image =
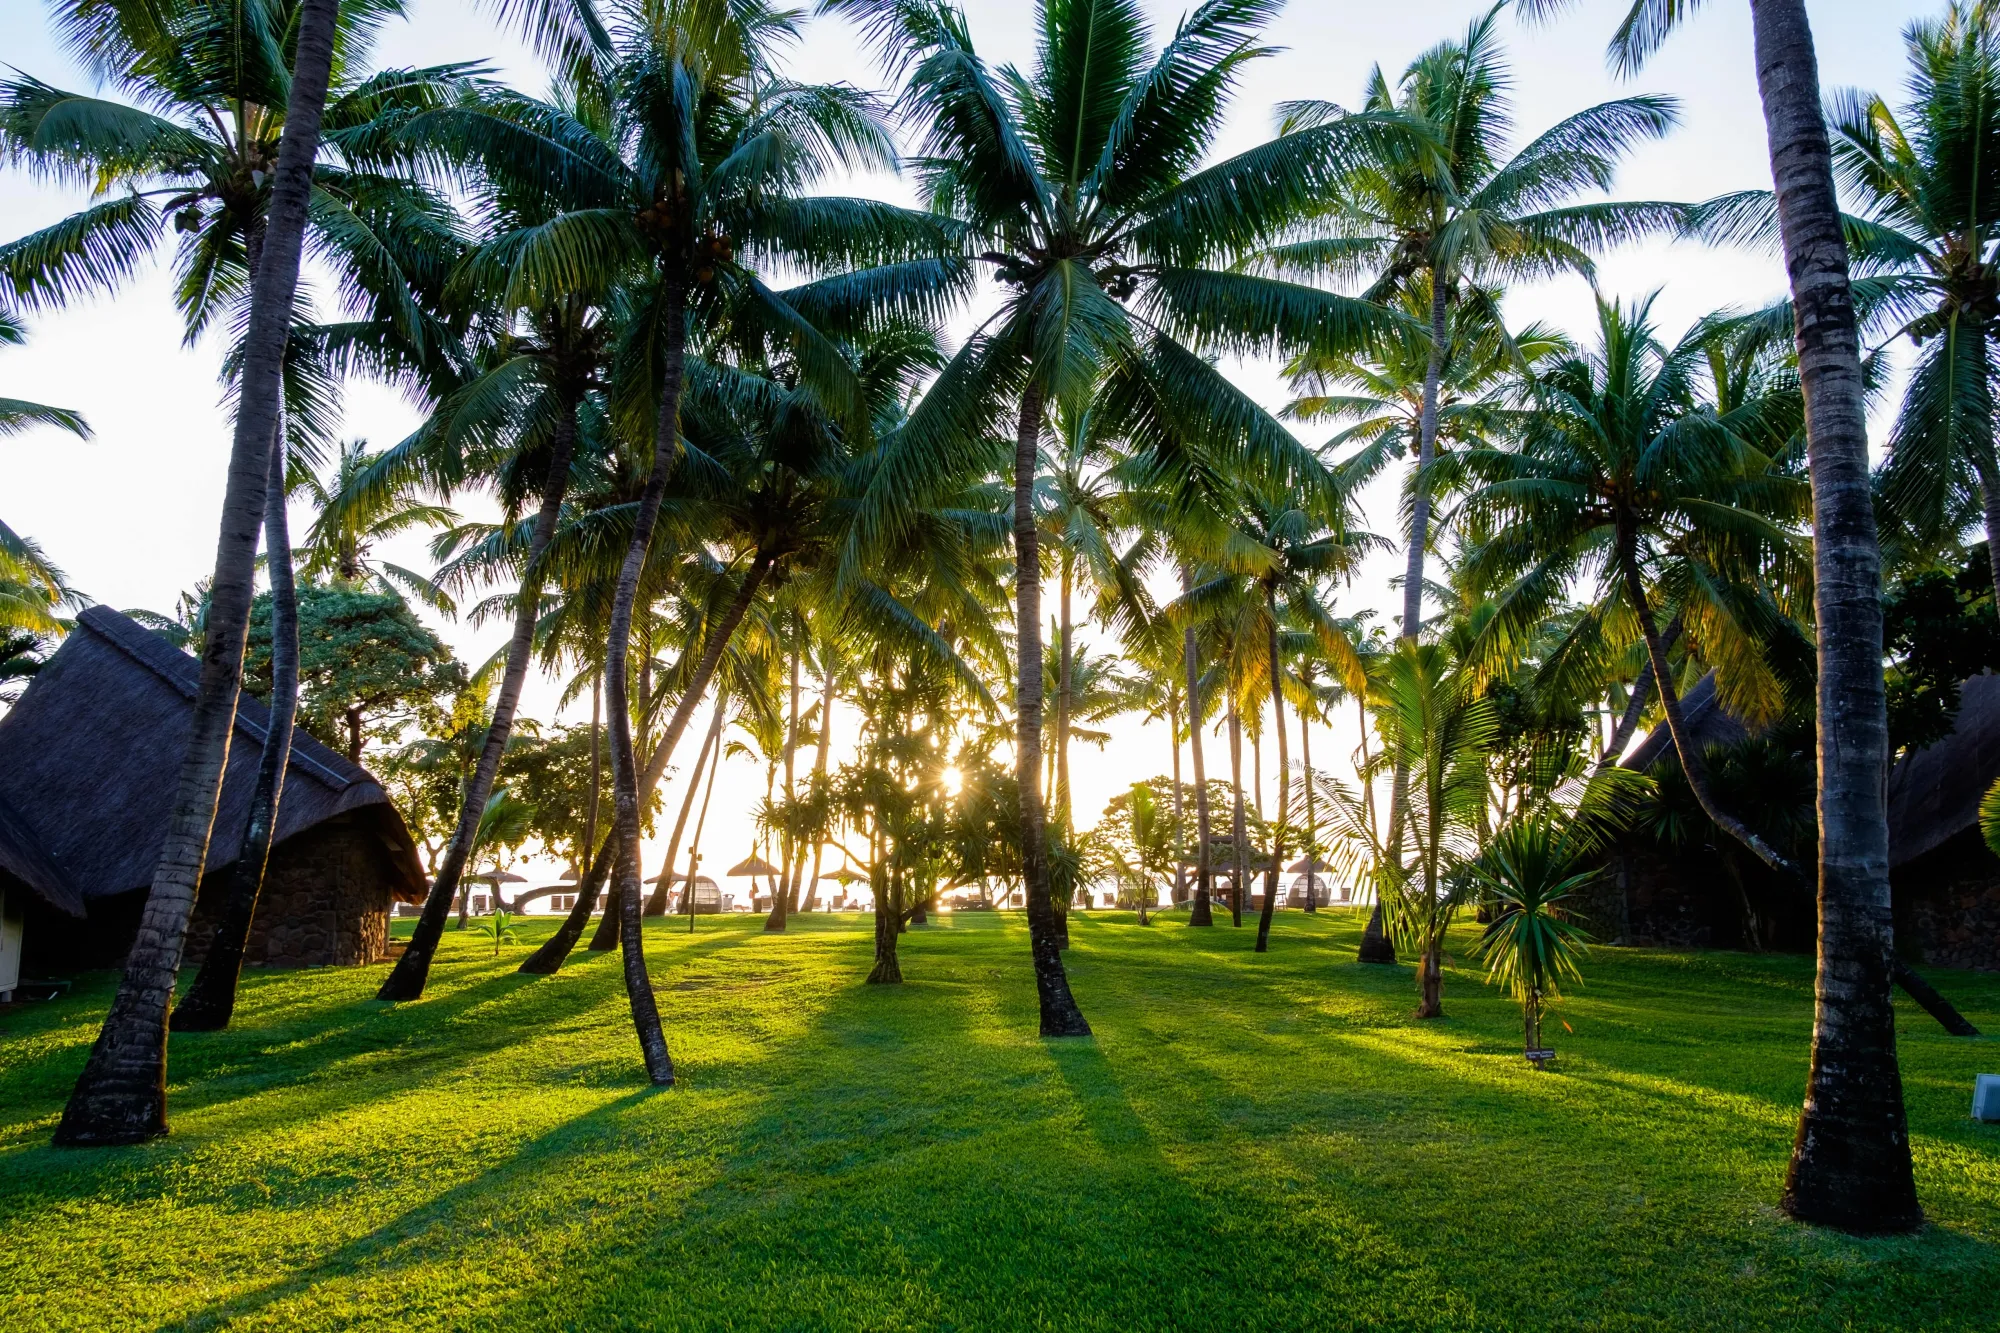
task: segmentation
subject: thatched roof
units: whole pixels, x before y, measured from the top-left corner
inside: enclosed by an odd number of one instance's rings
[[[85,901],[148,887],[165,836],[177,773],[186,746],[200,663],[131,620],[105,607],[84,610],[76,627],[0,724],[0,794]],[[398,875],[391,892],[406,902],[422,898],[427,882],[408,831],[382,787],[365,770],[300,731],[295,734],[275,838],[278,843],[334,818],[351,812],[380,838]],[[268,710],[247,694],[242,697],[207,861],[211,871],[237,858],[268,724]],[[0,851],[0,864],[63,907],[46,886],[14,867],[12,854]]]
[[[1941,741],[1904,759],[1891,773],[1888,789],[1891,867],[1897,866],[1930,852],[1962,831],[1977,827],[1979,801],[2000,774],[2000,675],[1984,674],[1963,682],[1960,708],[1952,733]]]
[[[1721,706],[1717,699],[1714,673],[1709,671],[1682,698],[1682,715],[1691,739],[1701,753],[1712,746],[1733,744],[1747,738],[1751,733],[1744,723]],[[1672,751],[1673,741],[1669,728],[1662,722],[1625,756],[1620,767],[1646,773]]]
[[[26,884],[54,908],[81,919],[86,911],[83,896],[62,867],[45,848],[31,825],[4,797],[0,797],[0,869]]]

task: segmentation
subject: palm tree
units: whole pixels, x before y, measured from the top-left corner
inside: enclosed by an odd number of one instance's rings
[[[206,856],[235,716],[252,593],[257,536],[263,525],[274,444],[282,406],[283,372],[320,130],[333,59],[337,8],[335,0],[301,0],[293,67],[286,83],[286,109],[246,328],[231,463],[189,744],[176,784],[169,829],[119,990],[58,1127],[57,1143],[84,1145],[135,1143],[165,1133],[167,1010]],[[107,46],[126,44],[125,35],[109,22],[98,29]],[[52,260],[48,276],[60,284],[64,263]]]
[[[1495,835],[1472,866],[1473,878],[1497,903],[1496,913],[1474,950],[1488,964],[1488,979],[1503,986],[1523,1006],[1524,1050],[1540,1062],[1542,1016],[1547,1001],[1561,999],[1559,987],[1564,980],[1580,980],[1580,960],[1587,955],[1587,935],[1563,914],[1563,905],[1602,874],[1601,867],[1588,864],[1583,850],[1567,841],[1552,814],[1510,820]]]
[[[1813,502],[1815,618],[1818,650],[1819,852],[1819,952],[1813,1065],[1781,1206],[1798,1219],[1862,1232],[1911,1231],[1921,1226],[1895,1049],[1887,822],[1883,775],[1889,752],[1882,657],[1881,562],[1870,486],[1864,371],[1832,152],[1821,108],[1816,54],[1804,0],[1756,0],[1752,6],[1755,65],[1766,124],[1805,404]],[[1638,68],[1689,10],[1673,0],[1636,0],[1612,40],[1613,61],[1627,71]],[[1559,10],[1566,0],[1527,0],[1530,16]]]
[[[1836,174],[1862,217],[1847,221],[1849,260],[1861,274],[1857,298],[1921,349],[1889,441],[1881,494],[1894,514],[1925,537],[1938,538],[1959,510],[1976,503],[1983,514],[1991,561],[2000,570],[2000,460],[1995,459],[1992,419],[2000,358],[1993,343],[2000,285],[2000,179],[1983,154],[2000,136],[2000,19],[1989,2],[1954,3],[1940,19],[1913,23],[1908,30],[1907,128],[1882,98],[1849,90],[1836,94],[1829,107]]]
[[[1210,0],[1185,18],[1157,53],[1149,51],[1144,21],[1135,0],[1044,0],[1037,6],[1038,56],[1030,71],[993,71],[975,50],[961,13],[938,0],[823,0],[821,8],[857,18],[898,75],[908,75],[900,106],[921,139],[919,171],[925,196],[967,225],[974,249],[1002,286],[1003,303],[960,348],[913,416],[894,466],[883,470],[873,504],[920,488],[945,457],[983,439],[1007,403],[1014,412],[1017,775],[1022,809],[1024,879],[1043,1034],[1088,1034],[1060,961],[1041,788],[1043,683],[1040,538],[1033,502],[1042,435],[1050,411],[1098,386],[1108,435],[1140,438],[1148,421],[1172,420],[1198,454],[1153,464],[1190,498],[1225,467],[1246,461],[1302,481],[1320,472],[1316,460],[1197,353],[1201,349],[1303,348],[1358,342],[1388,321],[1377,307],[1297,285],[1228,270],[1214,263],[1273,239],[1327,191],[1356,145],[1391,132],[1369,116],[1285,137],[1204,169],[1198,166],[1220,127],[1223,108],[1275,6],[1267,0]]]
[[[1317,792],[1331,816],[1332,834],[1344,847],[1343,870],[1359,870],[1375,883],[1392,934],[1419,957],[1420,1018],[1441,1017],[1442,941],[1452,919],[1472,887],[1470,866],[1478,854],[1488,796],[1488,760],[1498,727],[1492,705],[1467,674],[1457,669],[1446,645],[1402,640],[1380,660],[1369,686],[1370,710],[1384,748],[1357,776],[1364,787],[1383,772],[1398,769],[1409,773],[1407,818],[1401,836],[1378,828],[1364,794],[1324,772],[1317,776]],[[1411,843],[1415,856],[1406,864],[1402,843]]]
[[[289,489],[306,497],[318,512],[297,557],[297,572],[309,579],[329,579],[402,597],[408,595],[443,615],[456,615],[456,603],[438,582],[403,566],[373,557],[375,543],[409,532],[456,524],[459,515],[448,506],[425,502],[416,496],[414,480],[386,481],[383,477],[393,460],[368,449],[366,440],[352,439],[339,444],[329,477],[304,469]]]
[[[62,627],[53,613],[55,607],[78,599],[61,572],[32,539],[19,535],[0,521],[0,631],[26,631],[37,635],[59,633]],[[92,431],[82,415],[71,410],[12,398],[0,398],[0,439],[45,425],[68,431],[80,439],[89,439]],[[18,318],[0,303],[0,346],[18,345],[25,341],[25,332]]]
[[[1680,226],[1684,215],[1677,205],[1639,202],[1575,203],[1579,196],[1608,189],[1619,159],[1645,139],[1662,137],[1677,121],[1673,99],[1647,96],[1616,100],[1582,110],[1550,127],[1508,159],[1502,153],[1513,124],[1505,96],[1510,78],[1499,49],[1498,17],[1505,0],[1471,22],[1462,40],[1441,42],[1411,62],[1393,89],[1377,68],[1364,95],[1365,111],[1400,114],[1424,131],[1420,147],[1405,137],[1341,180],[1320,233],[1274,247],[1255,260],[1264,270],[1340,280],[1368,279],[1365,295],[1375,300],[1429,301],[1409,503],[1402,636],[1413,639],[1422,631],[1424,576],[1434,501],[1431,473],[1441,422],[1441,391],[1447,380],[1461,377],[1453,358],[1477,360],[1482,333],[1505,330],[1492,303],[1497,282],[1564,271],[1592,273],[1591,250]],[[1332,102],[1304,101],[1280,108],[1286,129],[1336,123],[1350,114]],[[1362,946],[1362,961],[1394,962],[1376,912]],[[1390,828],[1400,824],[1404,776],[1392,783]],[[1454,306],[1466,308],[1463,343],[1454,340]]]
[[[1747,697],[1770,668],[1756,645],[1769,641],[1806,580],[1798,526],[1806,507],[1805,485],[1757,446],[1771,436],[1767,399],[1753,399],[1724,414],[1700,403],[1696,377],[1707,361],[1706,328],[1668,349],[1650,323],[1650,298],[1626,307],[1599,298],[1597,346],[1547,369],[1525,388],[1534,409],[1524,421],[1519,448],[1469,450],[1454,462],[1481,485],[1464,503],[1468,523],[1491,525],[1466,558],[1465,573],[1475,585],[1494,586],[1513,579],[1481,633],[1480,658],[1520,652],[1553,604],[1569,590],[1594,580],[1606,602],[1592,613],[1595,624],[1620,610],[1637,621],[1663,710],[1693,792],[1712,821],[1773,867],[1790,874],[1790,862],[1713,797],[1700,750],[1690,737],[1655,604],[1654,590],[1679,586],[1684,595],[1677,615],[1687,637],[1726,667],[1718,681],[1727,698],[1739,675],[1749,675],[1737,697]]]

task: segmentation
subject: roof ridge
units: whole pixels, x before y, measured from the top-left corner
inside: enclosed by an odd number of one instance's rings
[[[93,631],[191,702],[197,698],[200,660],[169,645],[162,637],[119,612],[100,605],[84,609],[77,622]],[[337,792],[374,779],[357,765],[355,774],[343,773],[313,751],[320,751],[342,764],[352,763],[313,738],[304,729],[295,727],[289,762],[305,768]],[[244,690],[240,692],[235,722],[262,746],[269,741],[269,708]],[[265,714],[260,720],[249,711],[253,709]]]

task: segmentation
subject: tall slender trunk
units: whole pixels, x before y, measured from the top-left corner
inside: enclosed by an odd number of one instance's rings
[[[1033,509],[1033,491],[1039,460],[1038,448],[1044,404],[1041,388],[1030,385],[1021,398],[1014,467],[1014,529],[1017,589],[1017,776],[1021,814],[1021,858],[1031,946],[1043,1036],[1088,1036],[1091,1031],[1071,992],[1061,957],[1055,905],[1051,895],[1045,815],[1040,783],[1042,755],[1043,669],[1040,600],[1039,536]]]
[[[648,799],[659,783],[696,706],[712,682],[724,650],[752,602],[770,568],[770,562],[759,553],[720,622],[706,638],[702,656],[677,703],[676,709],[652,754],[640,782],[641,801]],[[579,900],[565,924],[521,966],[523,971],[546,975],[558,970],[587,925],[595,903],[595,888],[579,895]],[[617,926],[601,927],[590,948],[602,951],[616,946]],[[600,851],[602,869],[592,866],[599,885],[608,871],[611,857]],[[611,904],[607,904],[606,919],[615,921]]]
[[[813,785],[816,795],[824,783],[828,763],[832,709],[834,698],[834,671],[829,646],[822,690],[818,743],[813,773]],[[806,910],[811,910],[816,903],[822,865],[823,843],[816,839],[813,845],[810,878],[805,888]]]
[[[794,806],[797,798],[796,783],[796,756],[801,725],[801,690],[803,647],[803,643],[793,649],[790,696],[790,715],[785,752],[785,797],[789,808]],[[788,828],[781,840],[783,871],[782,890],[787,900],[789,911],[799,911],[799,873],[803,850]]]
[[[1060,569],[1059,646],[1059,672],[1057,706],[1057,732],[1055,789],[1060,825],[1066,832],[1074,829],[1069,758],[1073,709],[1073,628],[1072,620],[1073,554],[1066,549],[1062,552]]]
[[[719,695],[712,720],[689,776],[688,787],[671,834],[663,872],[646,904],[644,915],[649,916],[663,916],[670,910],[672,885],[675,879],[678,855],[686,825],[702,783],[704,771],[720,736],[726,712],[726,700]]]
[[[772,907],[764,926],[765,931],[784,931],[792,908],[793,877],[792,872],[793,851],[790,833],[780,832],[780,876],[772,881]],[[794,757],[799,725],[801,678],[800,650],[795,646],[791,658],[788,726],[782,755],[785,775],[784,791],[788,806],[795,794],[794,773]],[[767,782],[767,808],[770,804],[776,776],[776,766],[772,765]]]
[[[1196,887],[1188,925],[1193,926],[1212,926],[1213,879],[1210,812],[1201,732],[1204,719],[1202,704],[1198,642],[1195,630],[1191,624],[1183,634],[1183,652],[1189,715],[1190,754],[1194,780],[1197,827],[1196,867]],[[1192,573],[1184,564],[1179,571],[1184,597],[1192,588]]]
[[[1265,818],[1265,807],[1263,789],[1261,757],[1262,722],[1261,709],[1259,715],[1252,716],[1248,730],[1251,747],[1251,790],[1254,810],[1261,823]]]
[[[1843,232],[1822,111],[1816,58],[1804,0],[1752,0],[1756,69],[1765,113],[1780,228],[1793,298],[1801,383],[1805,401],[1812,489],[1818,666],[1819,850],[1819,928],[1815,1026],[1808,1086],[1781,1205],[1799,1220],[1868,1232],[1915,1230],[1924,1220],[1915,1192],[1890,995],[1892,940],[1885,791],[1888,754],[1882,657],[1881,570],[1871,499],[1863,383]]]
[[[1318,903],[1317,892],[1318,867],[1315,793],[1313,785],[1313,772],[1310,753],[1310,737],[1309,714],[1302,708],[1299,717],[1301,740],[1306,827],[1305,834],[1305,854],[1307,866],[1307,888],[1305,910],[1309,913],[1316,913]]]
[[[540,562],[557,530],[569,480],[577,430],[576,401],[567,402],[559,422],[523,573],[501,685],[481,753],[466,789],[455,832],[408,945],[376,995],[383,1001],[410,1001],[421,997],[452,901],[474,849],[480,819],[493,788],[510,736],[518,701],[530,667],[541,587]]]
[[[1230,688],[1227,697],[1227,719],[1231,765],[1232,807],[1232,876],[1230,898],[1232,925],[1239,928],[1242,923],[1242,910],[1248,870],[1246,811],[1241,769],[1242,747],[1242,727],[1234,690]]]
[[[635,607],[665,491],[679,453],[678,413],[684,373],[686,289],[676,277],[668,278],[662,322],[668,332],[650,472],[635,515],[632,536],[622,564],[611,609],[606,658],[607,710],[610,722],[613,782],[615,892],[612,901],[618,913],[626,993],[648,1078],[656,1087],[673,1084],[674,1074],[643,951],[640,849],[640,784],[633,737],[633,715],[629,699],[629,656]]]
[[[1277,788],[1277,820],[1270,852],[1271,860],[1265,882],[1265,900],[1259,922],[1256,952],[1266,952],[1275,909],[1285,849],[1285,835],[1289,814],[1288,755],[1275,603],[1267,607],[1270,618],[1268,648],[1273,715],[1279,770]]]
[[[896,877],[886,869],[881,838],[876,837],[870,878],[871,893],[874,903],[875,948],[873,967],[865,979],[865,984],[902,984],[902,977],[897,949],[898,937],[901,932],[900,905]]]
[[[1431,334],[1419,424],[1419,455],[1414,479],[1410,541],[1406,560],[1402,637],[1415,642],[1421,633],[1423,586],[1432,503],[1425,474],[1435,459],[1440,382],[1447,351],[1448,320],[1447,287],[1434,265],[1431,269]],[[1406,764],[1398,762],[1393,773],[1389,817],[1389,845],[1392,855],[1402,856],[1404,815],[1408,797],[1409,772]],[[1360,961],[1389,964],[1396,962],[1394,948],[1383,927],[1383,908],[1378,898],[1366,928],[1358,955]]]
[[[1602,774],[1617,765],[1637,726],[1652,692],[1655,671],[1650,652],[1635,680],[1628,703],[1615,728],[1603,754],[1599,758],[1595,771]],[[1661,637],[1665,651],[1670,654],[1681,632],[1682,621],[1678,613]]]
[[[54,1134],[59,1145],[108,1145],[140,1142],[167,1132],[166,1075],[168,1017],[189,921],[203,872],[233,732],[254,582],[255,553],[265,514],[272,444],[282,410],[283,363],[290,331],[311,181],[329,79],[338,8],[335,0],[304,0],[300,7],[294,67],[244,341],[236,420],[220,526],[200,674],[187,745],[177,777],[168,826],[139,926],[116,996]]]
[[[1170,739],[1172,752],[1173,814],[1176,845],[1173,887],[1171,901],[1177,907],[1186,897],[1186,880],[1184,860],[1178,849],[1179,840],[1184,836],[1184,802],[1182,790],[1182,770],[1180,748],[1180,712],[1174,695],[1170,691],[1169,700]]]
[[[683,903],[688,919],[688,933],[694,933],[696,912],[695,885],[699,876],[700,848],[716,780],[723,756],[718,752],[710,766],[706,785],[690,846],[690,855],[683,893]]]
[[[603,673],[601,667],[592,672],[592,715],[590,733],[591,756],[590,777],[591,788],[588,796],[583,844],[576,871],[580,878],[584,869],[584,864],[596,848],[602,785],[601,745]]]
[[[268,865],[289,758],[298,694],[298,659],[297,604],[283,480],[286,458],[285,431],[282,420],[272,442],[273,483],[267,487],[265,522],[266,561],[271,589],[271,652],[272,686],[268,723],[256,785],[238,855],[229,878],[229,893],[207,954],[192,986],[174,1009],[169,1025],[175,1031],[214,1031],[226,1028],[232,1017],[243,958]]]

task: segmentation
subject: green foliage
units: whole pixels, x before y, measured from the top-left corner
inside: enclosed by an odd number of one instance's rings
[[[1488,843],[1471,866],[1473,877],[1495,903],[1498,911],[1475,947],[1475,956],[1486,960],[1488,980],[1502,986],[1523,1008],[1527,1050],[1541,1046],[1540,1022],[1547,1001],[1561,999],[1559,985],[1566,980],[1581,980],[1580,963],[1587,955],[1587,933],[1564,915],[1564,905],[1604,873],[1601,861],[1590,857],[1597,850],[1572,837],[1562,818],[1547,811],[1510,821]]]
[[[822,914],[765,937],[757,917],[709,918],[695,937],[655,921],[644,932],[685,1077],[670,1095],[649,1095],[636,1071],[619,955],[580,955],[551,980],[516,976],[517,951],[448,932],[422,1005],[369,1004],[384,968],[246,969],[233,1027],[176,1042],[175,1133],[136,1150],[82,1153],[45,1144],[115,986],[114,972],[85,973],[61,999],[7,1009],[0,1038],[0,1209],[33,1222],[8,1238],[5,1319],[10,1328],[104,1332],[259,1325],[305,1333],[374,1328],[747,1330],[809,1323],[826,1329],[1183,1330],[1642,1328],[1663,1333],[1987,1328],[2000,1230],[2000,1140],[1966,1116],[1967,1087],[1992,1048],[1951,1038],[1900,997],[1897,1036],[1919,1187],[1932,1228],[1912,1239],[1813,1236],[1770,1215],[1810,1057],[1811,957],[1597,949],[1587,986],[1565,1001],[1564,1075],[1541,1079],[1519,1064],[1519,1010],[1472,967],[1447,973],[1459,998],[1449,1026],[1410,1023],[1402,971],[1348,965],[1366,913],[1326,909],[1287,925],[1298,944],[1255,956],[1246,931],[1137,930],[1129,913],[1071,917],[1071,961],[1087,982],[1093,1043],[1039,1040],[1019,913],[962,913],[901,943],[918,986],[860,988],[872,944],[865,921]],[[1982,1027],[2000,1012],[2000,975],[1957,972],[1951,994]],[[555,921],[517,920],[523,949],[542,942]],[[1447,957],[1466,958],[1476,931],[1458,929]]]
[[[592,769],[591,756],[592,730],[589,725],[564,726],[509,746],[500,768],[501,779],[531,808],[530,833],[550,854],[581,870],[592,850],[582,843],[589,823]],[[600,727],[598,734],[600,791],[597,812],[597,832],[602,838],[611,819],[609,735]],[[650,833],[664,797],[657,786],[642,811],[642,827]]]
[[[520,941],[510,913],[503,909],[496,909],[490,917],[481,920],[473,925],[472,933],[479,937],[491,940],[493,944],[492,955],[497,958],[502,943],[516,944]]]
[[[429,731],[441,727],[447,716],[443,702],[465,688],[466,674],[447,646],[425,626],[399,597],[339,586],[301,583],[297,588],[300,646],[300,725],[328,746],[357,757],[367,741],[382,746],[398,745],[412,726]],[[245,671],[246,686],[262,696],[270,690],[270,598],[267,592],[254,603]]]
[[[2000,619],[1995,616],[1990,569],[1982,554],[1969,561],[1957,575],[1938,569],[1917,570],[1897,580],[1883,600],[1884,649],[1890,660],[1886,681],[1890,744],[1898,755],[1923,749],[1949,736],[1956,721],[1963,680],[2000,666]]]

